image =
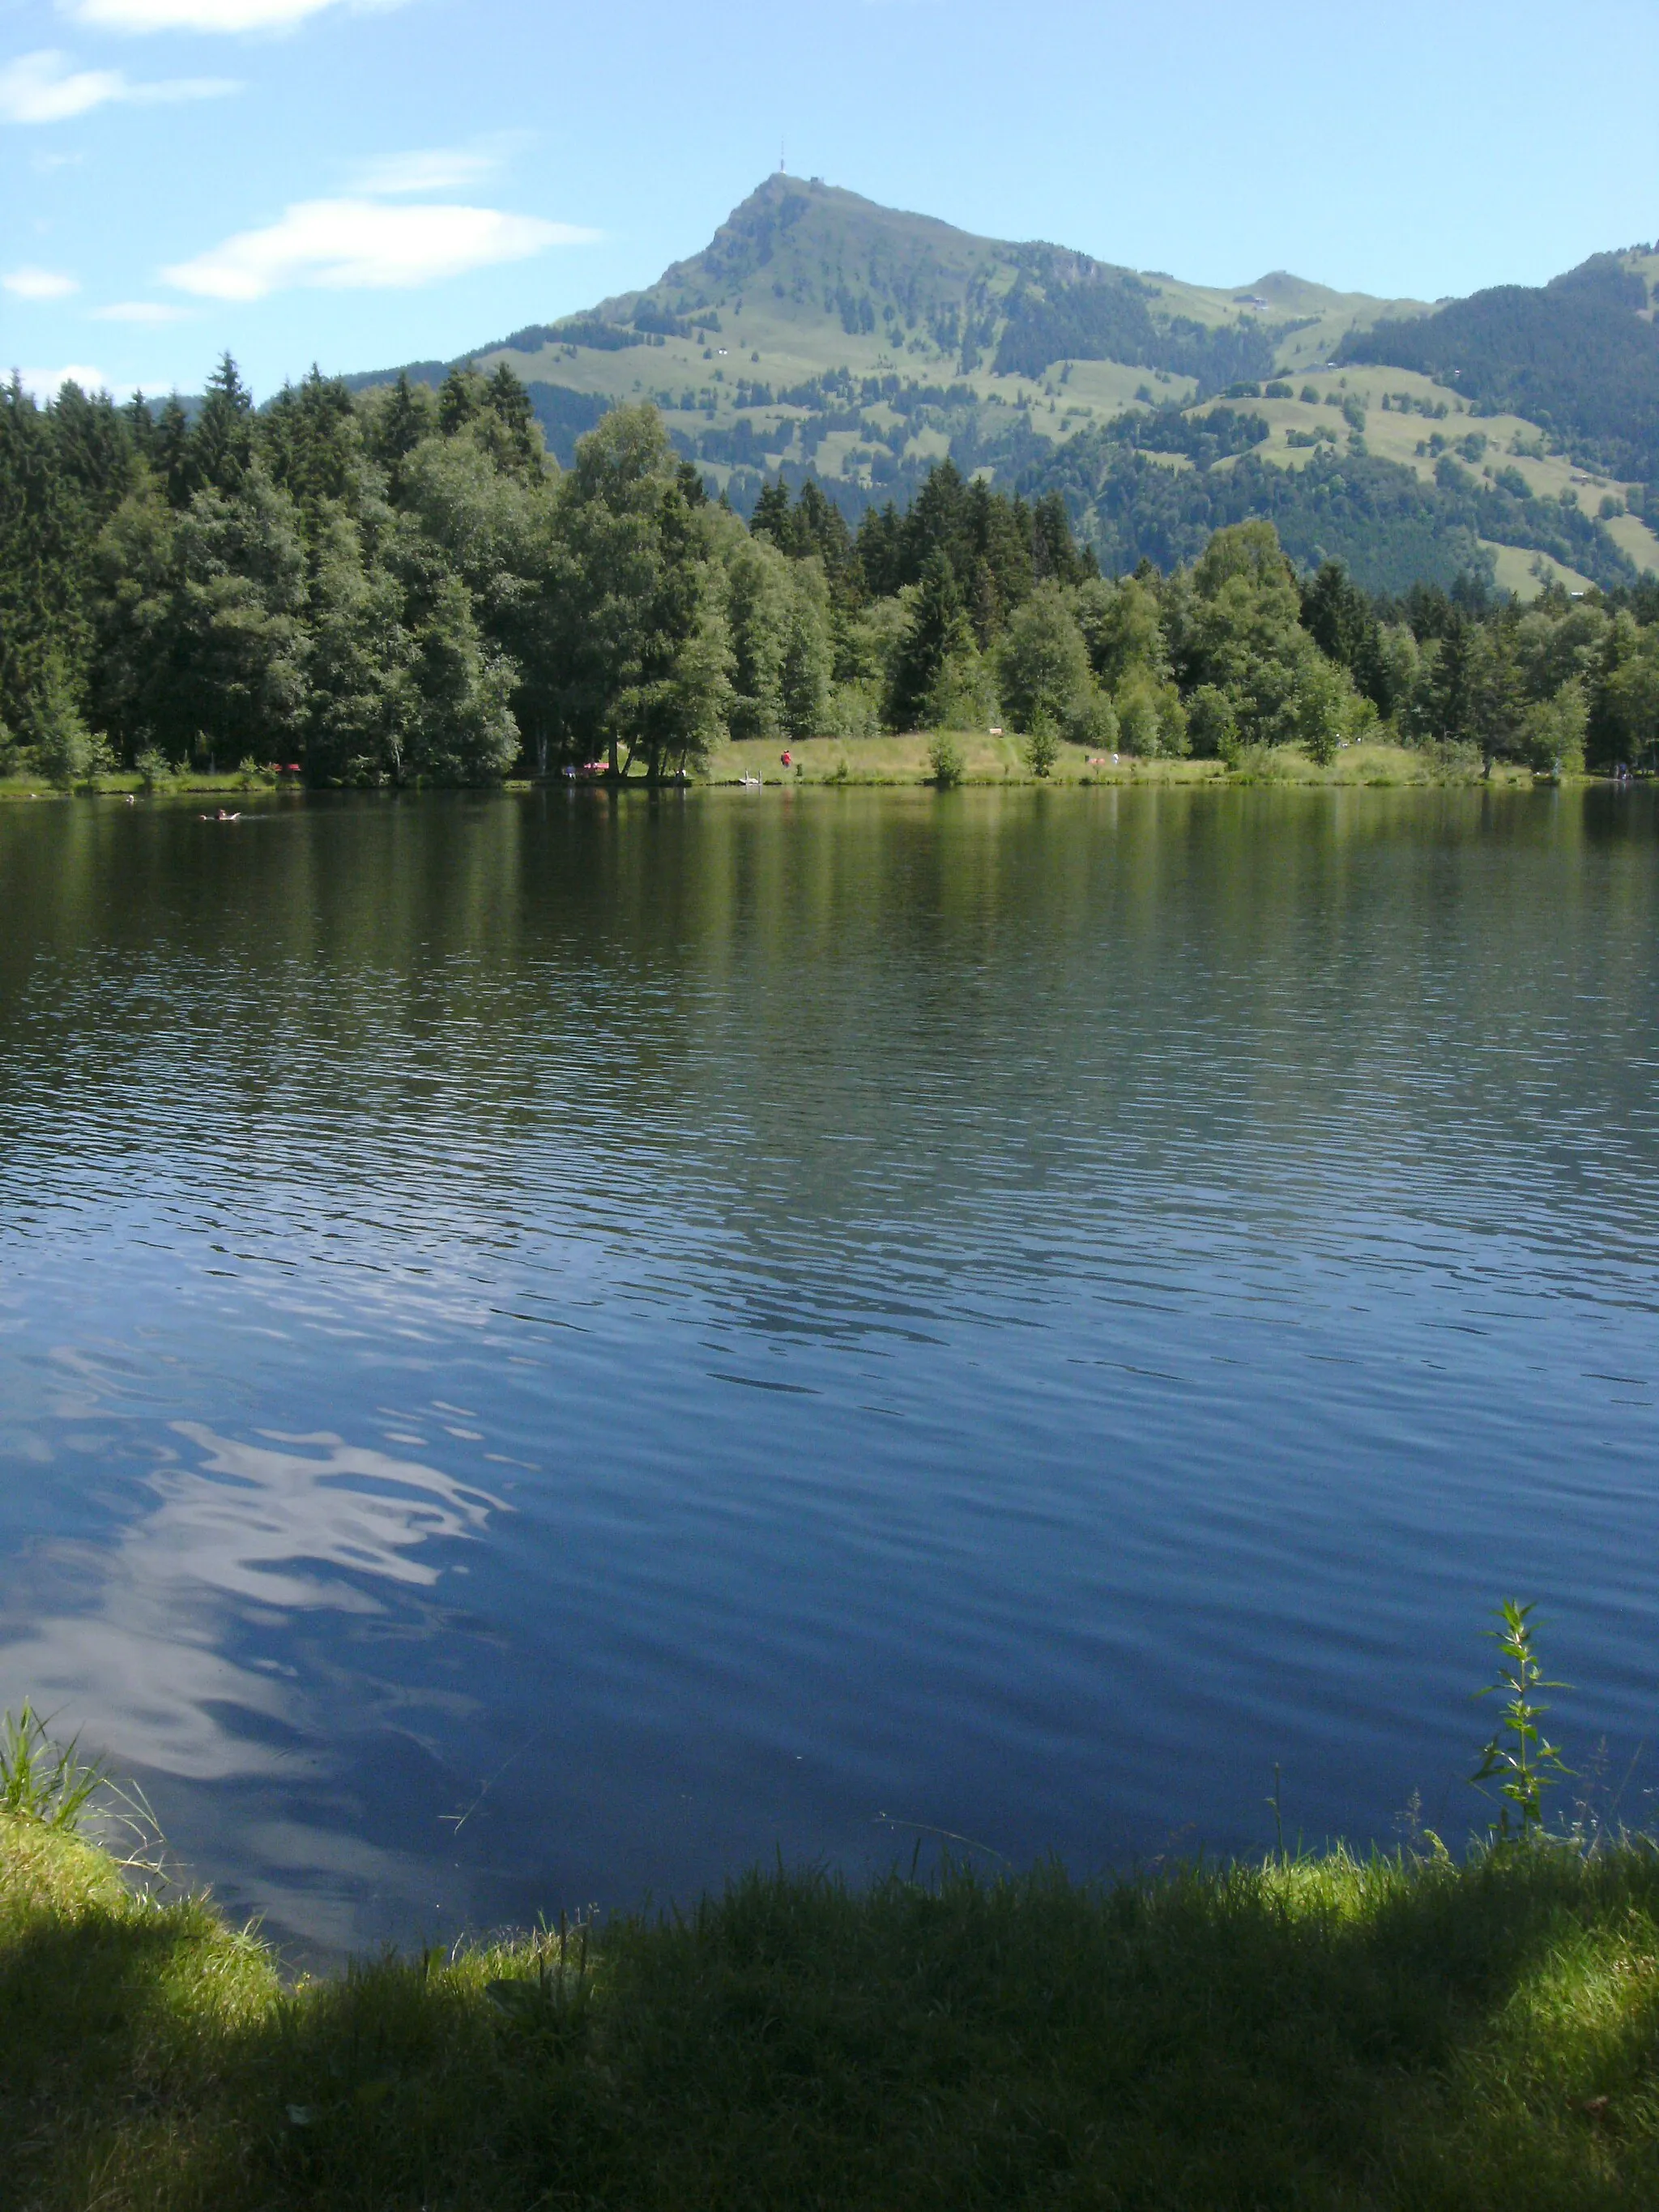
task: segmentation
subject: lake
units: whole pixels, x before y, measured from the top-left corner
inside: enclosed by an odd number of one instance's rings
[[[863,1873],[950,1848],[993,1867],[1058,1852],[1079,1872],[1273,1844],[1276,1766],[1286,1837],[1395,1840],[1409,1800],[1455,1844],[1486,1815],[1466,1779],[1488,1726],[1489,1609],[1511,1592],[1539,1602],[1560,1740],[1632,1820],[1650,1817],[1659,1729],[1659,811],[1648,792],[1424,790],[775,791],[260,799],[222,827],[182,804],[38,803],[0,810],[0,1706],[30,1696],[146,1789],[180,1864],[302,1957],[696,1892],[774,1852]]]

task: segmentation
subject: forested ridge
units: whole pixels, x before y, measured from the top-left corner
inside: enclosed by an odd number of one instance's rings
[[[1650,318],[1650,289],[1644,276],[1618,254],[1601,254],[1540,287],[1505,286],[1483,290],[1412,321],[1385,319],[1344,338],[1336,356],[1342,362],[1392,364],[1432,376],[1470,401],[1479,413],[1511,412],[1528,417],[1564,441],[1577,458],[1645,483],[1659,485],[1659,328]]]
[[[868,507],[855,529],[815,482],[767,481],[747,524],[709,491],[647,403],[605,413],[562,471],[546,451],[529,396],[509,367],[452,368],[437,391],[408,380],[358,393],[316,373],[258,410],[228,356],[196,412],[64,389],[42,408],[15,380],[0,398],[0,763],[70,786],[117,768],[158,782],[184,769],[295,767],[313,787],[481,782],[583,767],[651,779],[698,770],[718,741],[1007,725],[1026,734],[1030,766],[1043,774],[1063,742],[1149,757],[1195,753],[1241,762],[1254,749],[1294,743],[1317,762],[1371,734],[1557,769],[1652,762],[1659,744],[1659,585],[1574,597],[1555,588],[1524,610],[1474,574],[1371,597],[1334,561],[1293,564],[1270,521],[1218,516],[1214,534],[1111,578],[1075,539],[1058,488],[1032,500],[938,464],[908,504]],[[1166,434],[1248,440],[1251,418],[1227,414],[1212,432],[1170,413]],[[1129,465],[1165,429],[1146,416],[1115,448]]]
[[[997,373],[1041,378],[1050,363],[1061,360],[1111,360],[1194,377],[1200,396],[1218,391],[1238,379],[1272,374],[1279,329],[1254,323],[1214,328],[1179,314],[1156,319],[1150,309],[1161,288],[1131,273],[1107,270],[1085,263],[1079,274],[1067,266],[1083,258],[1025,248],[1018,282],[1000,307],[1006,318],[994,361]],[[1054,264],[1065,267],[1070,282],[1059,276]]]

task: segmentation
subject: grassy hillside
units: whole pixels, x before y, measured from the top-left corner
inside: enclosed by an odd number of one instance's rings
[[[1280,270],[1229,290],[1115,266],[1060,247],[984,239],[829,185],[775,174],[735,210],[703,252],[582,315],[517,331],[476,357],[508,362],[529,386],[551,447],[562,459],[607,406],[647,398],[659,406],[678,446],[745,513],[768,477],[818,477],[850,515],[892,497],[902,506],[931,465],[945,457],[1032,496],[1055,486],[1109,569],[1188,556],[1218,523],[1270,514],[1297,559],[1340,556],[1379,589],[1480,565],[1524,592],[1553,573],[1571,588],[1627,581],[1659,562],[1641,483],[1607,465],[1577,465],[1560,428],[1511,407],[1464,421],[1503,398],[1433,381],[1440,366],[1328,366],[1369,346],[1392,360],[1455,311],[1332,291]],[[1218,406],[1249,419],[1219,444],[1214,430]],[[438,363],[410,370],[436,380]]]
[[[1411,322],[1389,319],[1344,337],[1340,358],[1415,368],[1455,389],[1482,413],[1509,410],[1537,422],[1586,464],[1659,485],[1659,328],[1655,325],[1653,301],[1659,257],[1637,248],[1621,254],[1601,254],[1540,288],[1506,286],[1480,292]]]
[[[1145,550],[1161,562],[1193,556],[1210,529],[1261,513],[1274,519],[1288,550],[1304,563],[1338,556],[1374,586],[1400,591],[1415,575],[1442,576],[1484,560],[1502,586],[1528,598],[1553,577],[1571,589],[1631,581],[1642,570],[1659,571],[1659,537],[1629,505],[1643,499],[1642,487],[1579,464],[1528,419],[1504,411],[1476,416],[1455,393],[1412,371],[1352,366],[1294,383],[1293,396],[1228,398],[1183,413],[1189,422],[1233,414],[1261,434],[1240,454],[1223,454],[1197,482],[1192,463],[1164,454],[1150,457],[1177,476],[1174,483],[1122,483],[1100,464],[1098,440],[1079,441],[1079,481],[1067,488],[1076,506],[1091,497],[1096,540],[1123,566]],[[1068,461],[1058,454],[1049,473],[1066,478]]]

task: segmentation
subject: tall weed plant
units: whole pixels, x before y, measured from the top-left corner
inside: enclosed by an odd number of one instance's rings
[[[1571,1686],[1544,1678],[1531,1620],[1534,1607],[1508,1599],[1498,1609],[1499,1627],[1486,1632],[1499,1646],[1498,1680],[1475,1694],[1479,1698],[1500,1697],[1500,1723],[1484,1748],[1472,1782],[1483,1790],[1495,1781],[1500,1806],[1499,1818],[1492,1831],[1494,1842],[1504,1844],[1541,1838],[1545,1833],[1544,1794],[1571,1774],[1559,1749],[1545,1737],[1538,1725],[1550,1708],[1536,1701],[1536,1691]]]
[[[80,1832],[106,1777],[100,1763],[83,1763],[78,1756],[78,1738],[62,1747],[48,1736],[47,1725],[26,1699],[17,1716],[7,1711],[0,1720],[0,1812],[56,1829]]]

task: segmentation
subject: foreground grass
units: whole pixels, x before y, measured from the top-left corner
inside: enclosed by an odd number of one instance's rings
[[[1458,1866],[1332,1856],[1091,1889],[1049,1870],[994,1884],[957,1874],[930,1887],[893,1880],[856,1893],[818,1875],[751,1876],[684,1918],[611,1923],[588,1958],[556,1936],[413,1960],[387,1957],[286,1990],[268,1953],[197,1899],[158,1905],[131,1893],[107,1858],[71,1837],[0,1817],[0,2123],[5,2203],[33,2208],[1595,2208],[1659,2203],[1659,1856],[1635,1844],[1586,1861],[1547,1848]]]

